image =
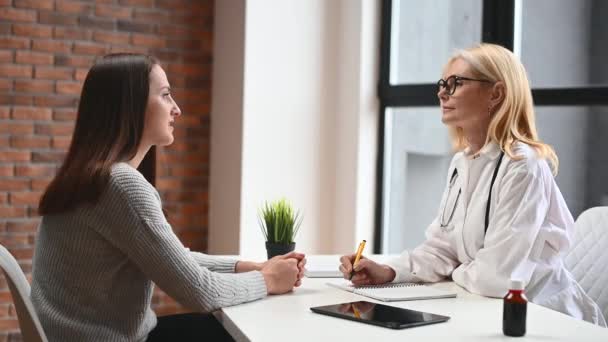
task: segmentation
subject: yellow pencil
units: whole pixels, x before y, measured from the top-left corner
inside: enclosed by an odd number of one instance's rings
[[[350,278],[351,280],[355,273],[354,269],[358,264],[363,252],[366,242],[366,240],[362,240],[358,247],[353,265],[353,269],[351,272]]]
[[[352,305],[354,316],[357,318],[361,318],[359,310],[356,308],[355,304]]]

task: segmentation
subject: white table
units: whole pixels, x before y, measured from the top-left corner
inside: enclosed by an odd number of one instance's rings
[[[608,341],[608,330],[531,303],[528,304],[527,333],[524,338],[513,338],[502,335],[502,300],[486,298],[469,293],[452,282],[434,284],[433,287],[450,289],[458,293],[458,298],[385,303],[385,304],[451,316],[449,322],[400,330],[396,330],[364,324],[314,313],[309,310],[310,307],[359,300],[374,300],[327,286],[327,279],[317,278],[303,278],[303,285],[292,293],[279,296],[270,296],[262,300],[226,308],[216,312],[216,316],[237,341],[289,342],[300,341],[312,342],[325,341],[442,341],[544,341]]]

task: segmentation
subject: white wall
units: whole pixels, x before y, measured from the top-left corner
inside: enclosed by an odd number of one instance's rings
[[[262,258],[265,254],[263,238],[256,217],[259,206],[265,201],[286,197],[305,214],[304,222],[297,238],[297,249],[309,253],[346,253],[356,248],[356,239],[372,237],[373,224],[377,107],[375,100],[378,41],[377,29],[378,3],[371,1],[295,1],[229,0],[216,3],[211,132],[210,225],[209,252],[214,253],[240,254]],[[244,9],[244,15],[226,15]],[[244,27],[241,37],[237,37],[240,27]],[[233,89],[220,86],[231,83]],[[226,43],[233,48],[220,48]],[[241,78],[234,75],[242,72]]]
[[[210,164],[210,170],[211,180],[209,184],[210,201],[209,220],[209,250],[218,253],[235,253],[239,246],[239,231],[240,221],[239,217],[241,192],[241,164],[243,101],[245,6],[243,1],[228,0],[216,3],[214,17],[215,33],[213,50],[215,57],[213,62],[212,79],[211,147]]]

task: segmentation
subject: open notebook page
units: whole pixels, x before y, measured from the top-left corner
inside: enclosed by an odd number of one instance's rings
[[[367,297],[382,301],[396,301],[419,300],[428,299],[451,298],[456,297],[456,293],[437,289],[422,284],[412,283],[393,283],[378,285],[353,287],[352,282],[345,280],[327,282],[327,285]]]

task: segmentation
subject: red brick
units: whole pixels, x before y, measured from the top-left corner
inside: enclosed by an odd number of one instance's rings
[[[159,189],[172,189],[179,188],[182,186],[181,179],[173,178],[166,178],[162,179],[158,179],[156,182],[156,187]]]
[[[24,234],[19,233],[15,234],[0,234],[0,244],[4,245],[8,249],[18,246],[21,247],[29,245],[29,234]],[[0,290],[0,302],[5,302],[7,298],[5,294]],[[24,213],[21,217],[25,217],[26,208],[18,208],[18,211]],[[11,216],[11,218],[19,218],[18,216]],[[16,215],[16,213],[12,214]]]
[[[32,103],[33,97],[28,95],[14,94],[10,94],[0,93],[0,105],[31,105]]]
[[[149,52],[147,48],[143,47],[127,46],[112,46],[110,50],[111,53],[140,53],[145,54]]]
[[[15,176],[22,177],[31,177],[52,176],[55,174],[56,170],[55,166],[47,165],[38,165],[30,164],[28,165],[17,165],[14,167],[15,171]]]
[[[77,16],[73,15],[56,12],[40,12],[38,21],[43,24],[56,25],[77,25],[78,21]]]
[[[32,48],[33,50],[50,52],[57,53],[70,53],[71,47],[71,42],[64,41],[48,40],[33,40],[33,44]]]
[[[6,319],[9,315],[9,304],[0,304],[0,318],[2,319]]]
[[[19,92],[36,93],[49,93],[54,91],[54,82],[52,81],[41,80],[27,79],[19,79],[15,81],[15,91]]]
[[[194,50],[201,49],[202,44],[200,40],[196,39],[168,39],[166,45],[168,48],[180,50]]]
[[[0,195],[0,204],[3,205],[4,205],[8,204],[8,194],[3,192],[1,192]],[[2,231],[4,227],[0,227],[0,232]]]
[[[19,206],[23,205],[37,205],[43,192],[35,191],[36,192],[30,191],[24,192],[10,192],[10,204]]]
[[[120,5],[132,6],[145,7],[153,7],[154,5],[154,1],[156,0],[117,0]]]
[[[53,1],[45,0],[14,0],[14,3],[15,7],[21,8],[40,9],[52,10],[53,8]]]
[[[14,167],[11,165],[0,165],[0,177],[10,177],[14,176]]]
[[[57,0],[56,3],[56,10],[59,12],[65,13],[84,14],[88,14],[92,12],[92,6],[91,4],[75,1],[65,1]]]
[[[25,164],[19,164],[14,167],[13,175],[19,177],[34,177],[51,176],[55,174],[55,166],[47,165]],[[6,169],[7,174],[13,171],[7,167],[7,171]]]
[[[21,134],[30,134],[34,132],[34,127],[33,123],[13,122],[4,122],[0,127],[0,134],[14,134],[12,135]]]
[[[73,79],[73,74],[74,72],[72,68],[62,68],[48,67],[44,67],[36,66],[34,72],[34,77],[38,79],[64,80],[69,80]]]
[[[137,46],[143,46],[153,48],[161,48],[165,47],[165,40],[163,37],[147,35],[137,34],[133,34],[132,37],[132,44],[136,45]]]
[[[53,137],[52,140],[52,148],[57,149],[67,150],[69,148],[71,141],[71,137]]]
[[[185,64],[180,63],[180,64],[173,63],[168,65],[168,69],[169,73],[174,74],[188,76],[192,77],[197,76],[208,76],[210,72],[210,65],[192,64]]]
[[[79,95],[81,91],[82,85],[80,82],[74,82],[58,81],[56,85],[56,92],[59,94],[64,94]]]
[[[0,179],[0,190],[3,191],[13,191],[18,190],[16,191],[28,190],[29,186],[29,182],[28,180],[24,180],[10,179],[11,180],[4,179]],[[2,153],[4,152],[0,152],[0,154]]]
[[[112,6],[108,5],[96,4],[95,15],[102,17],[108,17],[118,19],[130,19],[132,14],[131,8],[122,6]]]
[[[92,31],[74,27],[60,27],[58,26],[54,28],[54,38],[58,39],[75,40],[90,40],[92,36]]]
[[[138,22],[134,22],[126,20],[118,20],[117,25],[117,29],[120,31],[134,32],[145,33],[153,33],[155,32],[154,27],[154,25],[147,23]]]
[[[15,317],[15,319],[0,319],[0,331],[6,331],[4,332],[13,331],[19,331],[19,326],[18,321]]]
[[[47,107],[72,107],[78,105],[78,97],[72,96],[63,95],[51,96],[44,96],[35,96],[34,103],[36,106]]]
[[[86,67],[90,67],[93,63],[93,58],[91,57],[80,56],[68,55],[55,55],[55,65],[60,66]]]
[[[13,107],[11,118],[19,120],[52,120],[52,110],[48,108],[32,107]]]
[[[61,162],[63,161],[65,157],[65,153],[63,152],[58,152],[55,151],[51,152],[32,152],[32,161],[35,162]]]
[[[29,161],[31,158],[30,153],[27,151],[0,151],[0,161],[3,162],[25,161]]]
[[[45,190],[48,186],[49,184],[52,180],[52,178],[45,178],[41,179],[32,179],[31,186],[33,191],[34,190]]]
[[[0,65],[0,74],[4,77],[19,77],[28,78],[32,77],[32,67],[28,65],[1,64]]]
[[[158,33],[167,37],[186,37],[192,35],[193,31],[191,27],[189,26],[164,25],[160,25],[158,29]]]
[[[109,30],[113,30],[115,26],[115,20],[105,19],[100,18],[91,16],[81,15],[78,18],[78,22],[80,26],[89,28]]]
[[[53,28],[49,26],[38,25],[34,24],[17,24],[13,24],[12,32],[17,36],[22,36],[40,38],[48,38],[52,37]]]
[[[15,57],[16,63],[25,64],[49,65],[52,65],[54,60],[52,54],[46,53],[39,53],[27,51],[17,51]]]
[[[78,81],[82,82],[85,80],[89,70],[88,68],[84,69],[83,69],[80,68],[75,70],[74,79]]]
[[[101,55],[105,54],[108,49],[105,45],[99,44],[87,43],[83,43],[76,42],[74,45],[73,49],[73,53],[77,54],[90,55]]]
[[[145,9],[136,9],[134,13],[134,19],[137,20],[147,22],[163,23],[167,23],[169,19],[168,13],[165,11]],[[164,31],[158,31],[162,34]]]
[[[6,92],[10,92],[13,88],[13,80],[9,79],[0,79],[0,91]]]
[[[38,136],[12,136],[10,139],[10,143],[11,147],[18,149],[27,149],[46,148],[50,148],[50,137]]]
[[[13,301],[13,297],[11,295],[10,291],[0,291],[0,303],[10,303]],[[5,236],[3,236],[7,234],[3,234],[0,238],[5,238]]]
[[[56,123],[52,124],[36,124],[35,129],[36,134],[58,135],[60,136],[62,135],[67,136],[72,134],[74,126],[74,124],[70,123]]]
[[[0,63],[12,62],[13,60],[13,51],[1,50],[0,51]]]
[[[31,232],[36,232],[39,225],[39,221],[37,220],[30,220],[32,219],[25,221],[8,221],[6,225],[6,229],[8,233],[15,232],[24,232],[22,233]]]
[[[0,48],[17,49],[28,49],[30,46],[30,40],[26,38],[12,37],[8,36],[10,37],[0,37]]]
[[[0,22],[0,34],[5,35],[7,35],[11,33],[11,24],[7,22]],[[0,0],[1,1],[3,0]]]
[[[77,116],[76,112],[77,113],[75,109],[55,109],[53,113],[53,120],[62,121],[74,121]]]
[[[36,11],[29,10],[25,10],[10,8],[6,8],[2,7],[0,10],[0,19],[9,21],[14,22],[36,22]]]
[[[0,119],[5,119],[10,117],[10,107],[6,106],[0,106]]]
[[[93,40],[99,42],[113,44],[128,44],[130,39],[130,34],[126,33],[109,32],[103,31],[96,31],[93,35]]]
[[[34,253],[34,248],[32,247],[18,247],[16,248],[11,248],[9,252],[11,253],[16,260],[31,261]],[[37,202],[33,204],[37,205]]]

